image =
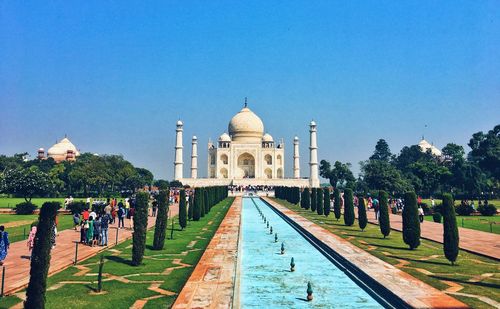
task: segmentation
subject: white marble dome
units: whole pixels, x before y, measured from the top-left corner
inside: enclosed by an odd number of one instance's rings
[[[229,123],[228,128],[229,134],[232,138],[233,141],[239,142],[260,143],[262,139],[264,132],[264,125],[261,119],[247,107],[244,107],[240,112],[233,117]]]
[[[219,141],[224,142],[229,142],[231,141],[231,137],[226,133],[224,133],[219,137]]]
[[[422,139],[418,144],[419,147],[421,148],[422,152],[425,152],[430,149],[431,153],[435,156],[439,156],[438,157],[442,155],[442,152],[436,147],[424,139]]]
[[[68,150],[71,150],[75,156],[79,156],[80,154],[74,144],[66,137],[59,142],[54,145],[48,149],[47,153],[49,157],[53,158],[56,162],[58,162],[66,160]]]
[[[272,142],[274,141],[272,136],[269,134],[267,133],[263,136],[262,141],[265,142]]]

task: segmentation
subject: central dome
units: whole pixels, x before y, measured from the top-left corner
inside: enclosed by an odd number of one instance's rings
[[[228,128],[229,134],[234,142],[250,142],[261,143],[264,131],[264,125],[261,119],[247,107],[244,107],[240,112],[233,117],[229,123]]]

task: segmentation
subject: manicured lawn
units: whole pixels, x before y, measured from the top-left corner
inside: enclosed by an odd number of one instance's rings
[[[495,205],[497,209],[500,209],[500,199],[492,199],[494,200],[489,200],[489,203]],[[431,207],[431,200],[429,199],[422,199],[422,202],[425,203]],[[454,200],[454,202],[455,206],[461,205],[460,204],[461,200]],[[477,210],[478,204],[478,200],[474,200],[475,207]],[[435,201],[436,205],[441,203],[441,200],[437,199],[435,199]]]
[[[189,221],[186,229],[182,231],[178,229],[178,221],[175,217],[174,239],[168,239],[170,235],[171,220],[169,220],[165,248],[160,251],[152,251],[154,228],[147,232],[147,243],[143,265],[135,267],[130,265],[131,255],[131,239],[111,249],[104,251],[103,255],[105,260],[103,271],[104,280],[103,285],[104,293],[96,294],[99,255],[89,259],[74,267],[73,266],[49,278],[47,295],[46,308],[128,308],[133,305],[136,300],[154,296],[161,296],[147,302],[145,308],[169,308],[173,303],[199,260],[230,206],[234,198],[228,198],[212,208],[209,214],[197,222]],[[21,302],[16,296],[10,296],[0,300],[0,309]],[[177,293],[171,296],[162,296],[155,288]]]
[[[24,198],[16,198],[0,197],[0,208],[13,208],[18,204],[24,202],[25,202]],[[64,205],[64,198],[32,198],[31,202],[36,205],[40,208],[44,202],[51,201],[56,201],[60,202],[63,207]],[[75,198],[74,201],[76,201],[80,200],[80,198]]]
[[[458,227],[462,227],[477,230],[487,232],[491,232],[496,234],[500,234],[500,216],[457,216],[456,218]],[[432,216],[424,216],[425,220],[429,221],[433,221]]]
[[[5,229],[9,234],[9,240],[12,244],[12,242],[20,241],[26,239],[29,232],[31,228],[31,223],[38,220],[38,215],[26,215],[4,214],[0,214],[0,225],[6,225]],[[71,215],[67,215],[59,214],[58,223],[58,231],[60,231],[74,227],[73,226],[73,221]]]
[[[458,292],[472,295],[464,296],[449,294],[474,308],[494,308],[484,302],[472,296],[483,296],[500,303],[500,274],[498,261],[463,251],[459,253],[457,265],[451,266],[443,254],[442,244],[422,239],[421,244],[416,250],[409,250],[407,246],[402,239],[402,233],[392,230],[388,238],[383,239],[378,225],[368,224],[363,232],[359,229],[357,219],[354,226],[348,227],[343,224],[343,217],[338,222],[332,213],[329,217],[319,216],[309,210],[304,210],[297,206],[281,200],[275,200],[315,223],[320,225],[340,237],[346,239],[354,245],[363,249],[382,260],[395,266],[428,284],[440,290],[446,290],[452,286],[444,281],[464,287]]]

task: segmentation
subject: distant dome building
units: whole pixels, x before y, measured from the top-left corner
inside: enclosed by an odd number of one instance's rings
[[[432,155],[439,157],[443,156],[441,150],[436,147],[427,141],[423,138],[422,139],[418,144],[422,152],[426,152],[429,150],[430,150]]]
[[[53,158],[56,163],[64,161],[75,161],[77,156],[81,155],[80,154],[75,145],[66,137],[48,149],[47,154],[47,158]],[[40,148],[38,151],[38,159],[45,159],[44,153],[44,149]]]

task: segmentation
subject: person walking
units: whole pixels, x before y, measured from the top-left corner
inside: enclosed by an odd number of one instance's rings
[[[108,234],[109,224],[111,220],[111,218],[109,214],[104,214],[102,218],[101,219],[101,231],[100,242],[100,246],[107,246],[108,244]]]
[[[94,222],[94,230],[93,241],[92,246],[97,245],[95,246],[99,245],[101,233],[101,225],[102,223],[100,215],[98,215],[96,219],[96,220],[92,221]]]
[[[56,242],[57,230],[57,217],[56,215],[56,220],[54,221],[53,226],[51,230],[50,241],[51,239],[52,248],[53,250],[56,246]]]
[[[420,223],[423,223],[424,221],[424,213],[423,209],[419,204],[418,209],[418,214]]]
[[[90,217],[88,221],[88,227],[86,235],[87,244],[91,246],[93,246],[94,228],[94,226],[93,217]]]
[[[124,221],[125,215],[126,217],[125,211],[123,207],[120,207],[118,210],[117,217],[118,215],[118,229],[124,228]]]
[[[3,226],[4,225],[0,226],[0,265],[3,265],[5,258],[7,257],[8,251],[10,244],[8,237],[8,232],[5,231],[5,227]]]
[[[77,226],[80,225],[80,216],[76,211],[73,215],[74,230],[77,231]]]
[[[378,220],[379,216],[379,203],[378,199],[374,198],[372,201],[373,208],[375,212],[375,219]]]
[[[35,242],[35,238],[37,230],[37,226],[35,225],[34,224],[31,228],[31,230],[28,237],[27,244],[29,251],[30,254],[29,257],[31,261],[32,254],[32,250],[34,246]]]

